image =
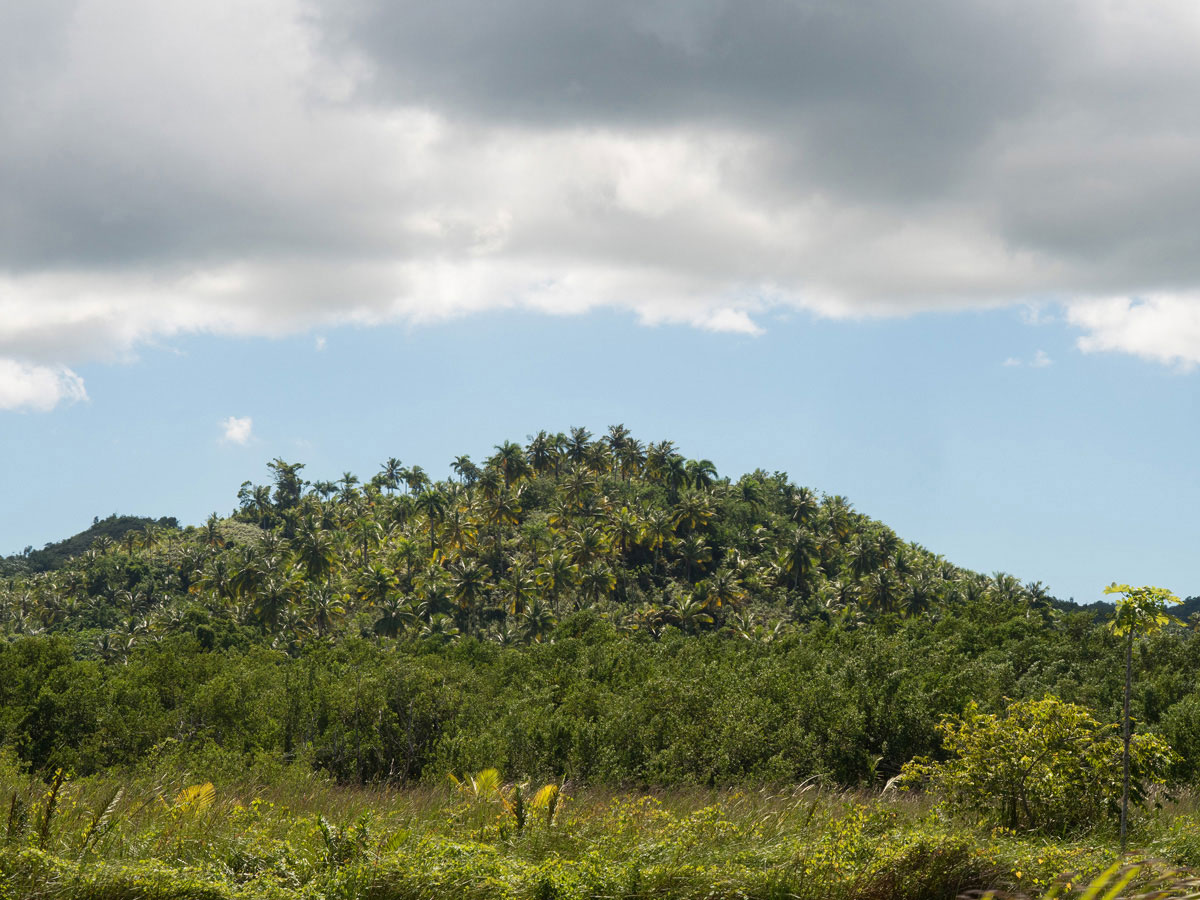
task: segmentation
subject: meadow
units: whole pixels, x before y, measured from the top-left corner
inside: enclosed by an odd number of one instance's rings
[[[522,803],[514,803],[517,786],[485,771],[451,784],[404,789],[337,786],[304,767],[270,767],[240,782],[214,784],[184,773],[52,779],[50,783],[24,775],[9,757],[0,776],[4,830],[0,835],[0,898],[247,898],[451,898],[780,898],[953,898],[968,892],[993,890],[1032,896],[1085,896],[1086,887],[1119,858],[1113,827],[1106,822],[1061,839],[1010,831],[918,795],[840,790],[818,784],[736,789],[615,790],[564,785],[554,804],[536,801],[539,785],[526,785]],[[1151,805],[1134,823],[1130,858],[1158,860],[1135,874],[1119,897],[1140,894],[1161,874],[1200,864],[1200,827],[1195,818],[1197,799],[1190,794]],[[1161,896],[1185,896],[1190,889],[1180,875],[1176,892]]]

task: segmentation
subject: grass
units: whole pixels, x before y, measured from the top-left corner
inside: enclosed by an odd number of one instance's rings
[[[493,796],[469,797],[449,786],[400,790],[338,787],[298,768],[273,773],[270,779],[214,784],[193,776],[63,779],[57,790],[0,763],[0,900],[207,898],[369,900],[456,898],[552,900],[556,898],[706,898],[929,900],[995,891],[997,896],[1081,896],[1117,855],[1108,829],[1061,842],[985,828],[920,799],[828,790],[812,784],[795,788],[717,791],[698,789],[654,793],[566,787],[551,822],[545,809],[529,809],[521,830],[511,807]],[[1142,891],[1169,867],[1200,864],[1200,830],[1191,814],[1197,801],[1189,797],[1140,820],[1136,837],[1143,851],[1167,862],[1138,870],[1116,898]],[[1105,897],[1118,882],[1111,875],[1094,897]]]

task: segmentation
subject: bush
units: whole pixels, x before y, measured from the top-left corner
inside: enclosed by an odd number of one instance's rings
[[[953,756],[946,763],[920,758],[906,764],[901,775],[902,788],[927,783],[953,801],[974,808],[1008,829],[1066,832],[1117,812],[1122,782],[1122,742],[1113,725],[1102,726],[1086,708],[1048,696],[1043,699],[1012,702],[1002,716],[981,713],[975,703],[970,704],[963,716],[945,719],[939,727],[945,749]],[[1174,756],[1165,741],[1155,735],[1137,735],[1131,743],[1132,795],[1140,801],[1148,784],[1160,783]]]

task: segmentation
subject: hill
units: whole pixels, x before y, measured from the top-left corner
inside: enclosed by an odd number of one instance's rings
[[[60,568],[71,559],[80,555],[93,546],[103,547],[118,543],[133,533],[145,531],[147,527],[177,529],[179,524],[175,517],[152,518],[113,514],[103,519],[97,517],[87,529],[60,541],[48,543],[40,550],[34,550],[31,545],[22,553],[0,559],[0,575],[24,572],[44,572]]]
[[[986,709],[1003,709],[1008,699],[1056,694],[1115,722],[1123,686],[1120,648],[1105,627],[1103,609],[1079,610],[1055,600],[1037,583],[964,570],[855,509],[846,498],[798,486],[783,472],[754,471],[733,479],[665,442],[645,444],[617,425],[598,438],[581,429],[501,443],[486,461],[455,458],[452,477],[439,481],[392,458],[372,477],[306,481],[303,463],[272,460],[269,482],[242,484],[234,511],[182,529],[162,521],[92,545],[56,568],[0,578],[0,741],[37,769],[65,765],[81,772],[167,760],[206,771],[237,771],[264,761],[303,762],[344,780],[409,782],[497,765],[514,774],[652,784],[798,780],[818,775],[841,784],[868,783],[895,774],[907,759],[939,750],[938,721],[974,700]],[[1175,776],[1189,779],[1200,766],[1200,694],[1195,690],[1200,648],[1189,630],[1170,628],[1137,656],[1135,712],[1144,727],[1162,730],[1181,753]]]

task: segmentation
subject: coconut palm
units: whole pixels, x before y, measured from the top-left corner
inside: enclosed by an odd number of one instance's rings
[[[511,615],[519,617],[524,614],[532,599],[536,596],[537,584],[533,574],[519,556],[513,560],[506,575],[499,583],[499,588],[507,610]]]
[[[539,588],[545,590],[556,611],[560,610],[560,599],[563,592],[569,589],[578,582],[579,568],[568,553],[560,549],[556,549],[548,556],[543,558],[541,566],[535,570],[534,576]]]
[[[433,488],[422,491],[415,501],[415,505],[420,512],[424,513],[427,519],[429,537],[431,549],[436,550],[437,546],[436,532],[438,524],[446,512],[448,501],[444,492],[437,488]]]
[[[700,534],[691,533],[676,544],[676,551],[685,568],[685,577],[688,582],[693,581],[693,574],[711,559],[711,550]]]
[[[397,458],[391,457],[383,463],[379,474],[382,485],[388,491],[389,495],[398,489],[403,468],[401,461]]]
[[[329,580],[337,557],[334,541],[330,533],[320,528],[314,520],[307,519],[299,530],[292,546],[297,562],[304,568],[306,576],[310,581],[323,583]]]
[[[374,622],[372,629],[375,634],[382,637],[395,638],[417,624],[421,620],[410,602],[398,594],[391,594],[376,606],[380,616]]]
[[[520,622],[520,630],[526,640],[540,642],[551,632],[555,623],[554,614],[550,606],[535,595],[530,602]]]
[[[530,472],[530,465],[526,459],[524,450],[521,445],[510,441],[495,446],[496,452],[488,461],[488,465],[501,473],[506,488],[511,486]]]
[[[324,637],[335,627],[336,623],[345,612],[345,607],[341,596],[336,594],[327,586],[309,585],[306,590],[302,611],[303,619],[319,637]]]

